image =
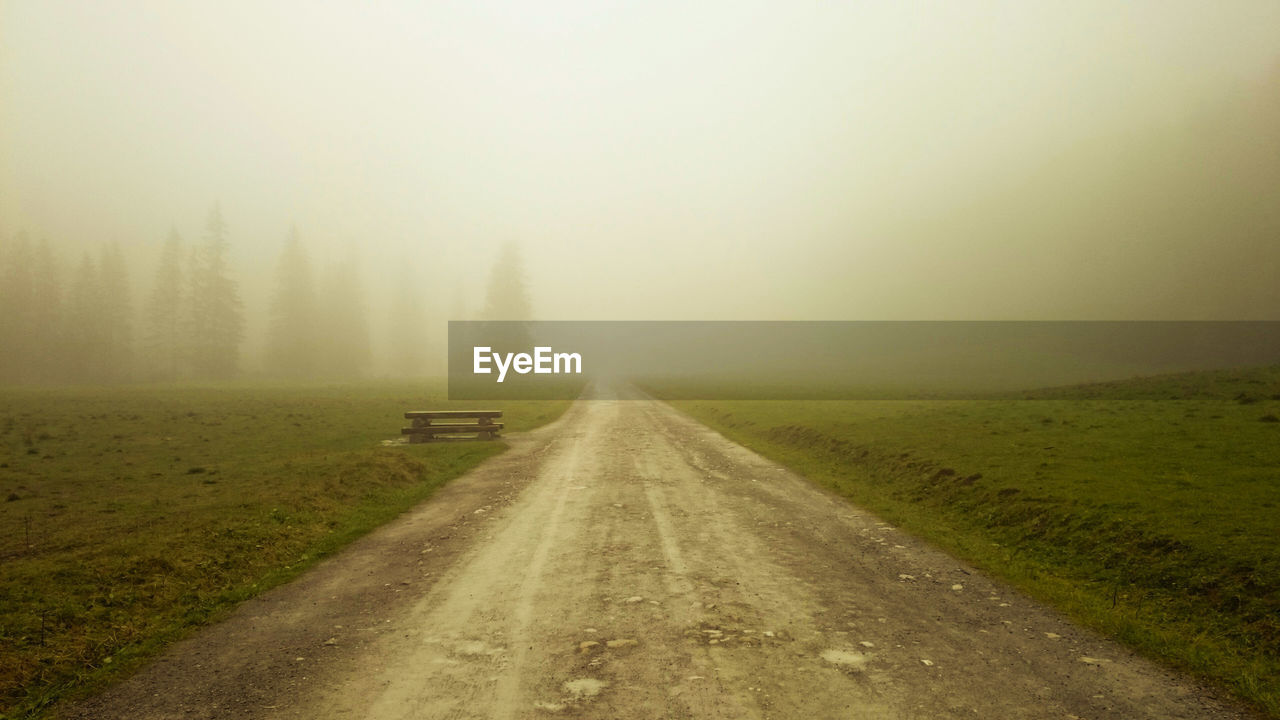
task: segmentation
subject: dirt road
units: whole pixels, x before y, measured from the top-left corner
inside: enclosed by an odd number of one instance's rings
[[[388,718],[1212,718],[1244,716],[1202,689],[1068,623],[1056,615],[656,402],[597,400],[578,403],[556,424],[511,440],[514,449],[448,486],[432,500],[293,582],[243,606],[230,619],[174,647],[158,661],[105,695],[67,711],[68,717]]]

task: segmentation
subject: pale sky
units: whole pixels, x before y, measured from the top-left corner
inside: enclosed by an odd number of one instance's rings
[[[1174,132],[1224,100],[1280,88],[1280,1],[878,2],[575,2],[76,2],[0,0],[0,235],[23,229],[69,249],[117,239],[135,255],[149,281],[150,259],[172,225],[194,240],[213,201],[223,206],[250,307],[266,296],[258,264],[271,265],[294,223],[319,260],[359,247],[376,302],[388,270],[410,262],[443,309],[459,292],[474,310],[498,247],[513,240],[522,247],[539,319],[891,319],[1280,317],[1280,308],[1255,308],[1275,252],[1229,232],[1171,239],[1130,217],[1127,204],[1081,220],[1083,190],[1130,171],[1123,154],[1098,150],[1119,138]],[[1183,282],[1207,257],[1221,258],[1213,278]],[[1036,229],[1043,208],[1074,219]],[[1243,291],[1228,262],[1248,265]],[[1120,250],[1107,238],[1137,227]]]

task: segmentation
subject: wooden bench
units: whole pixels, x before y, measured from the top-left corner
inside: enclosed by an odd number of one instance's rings
[[[402,428],[402,435],[408,435],[411,443],[456,440],[490,440],[496,438],[503,427],[503,423],[494,421],[502,416],[502,411],[478,411],[451,410],[447,411],[405,411],[404,418],[412,420],[412,426]]]

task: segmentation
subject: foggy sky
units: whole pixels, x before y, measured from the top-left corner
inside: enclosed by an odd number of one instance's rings
[[[148,283],[153,259],[171,225],[193,241],[215,199],[226,217],[248,309],[264,309],[270,271],[293,224],[320,263],[359,251],[376,310],[394,269],[408,262],[424,279],[424,293],[445,312],[459,295],[476,312],[490,266],[504,242],[520,243],[538,319],[1172,319],[1280,317],[1273,288],[1280,237],[1260,241],[1256,222],[1215,217],[1167,222],[1129,221],[1127,207],[1101,210],[1110,194],[1091,190],[1127,176],[1125,139],[1178,134],[1222,103],[1245,103],[1280,77],[1280,4],[1273,0],[1026,3],[550,2],[74,2],[0,0],[0,236],[22,229],[69,249],[121,241]],[[1174,157],[1171,171],[1133,170],[1134,184],[1180,174]]]

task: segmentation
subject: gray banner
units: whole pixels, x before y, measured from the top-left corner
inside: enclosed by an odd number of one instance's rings
[[[588,383],[625,381],[674,399],[794,399],[959,397],[1183,371],[1280,364],[1280,322],[749,322],[591,321],[507,322],[455,321],[449,323],[449,394],[451,399],[528,399],[577,397]]]

